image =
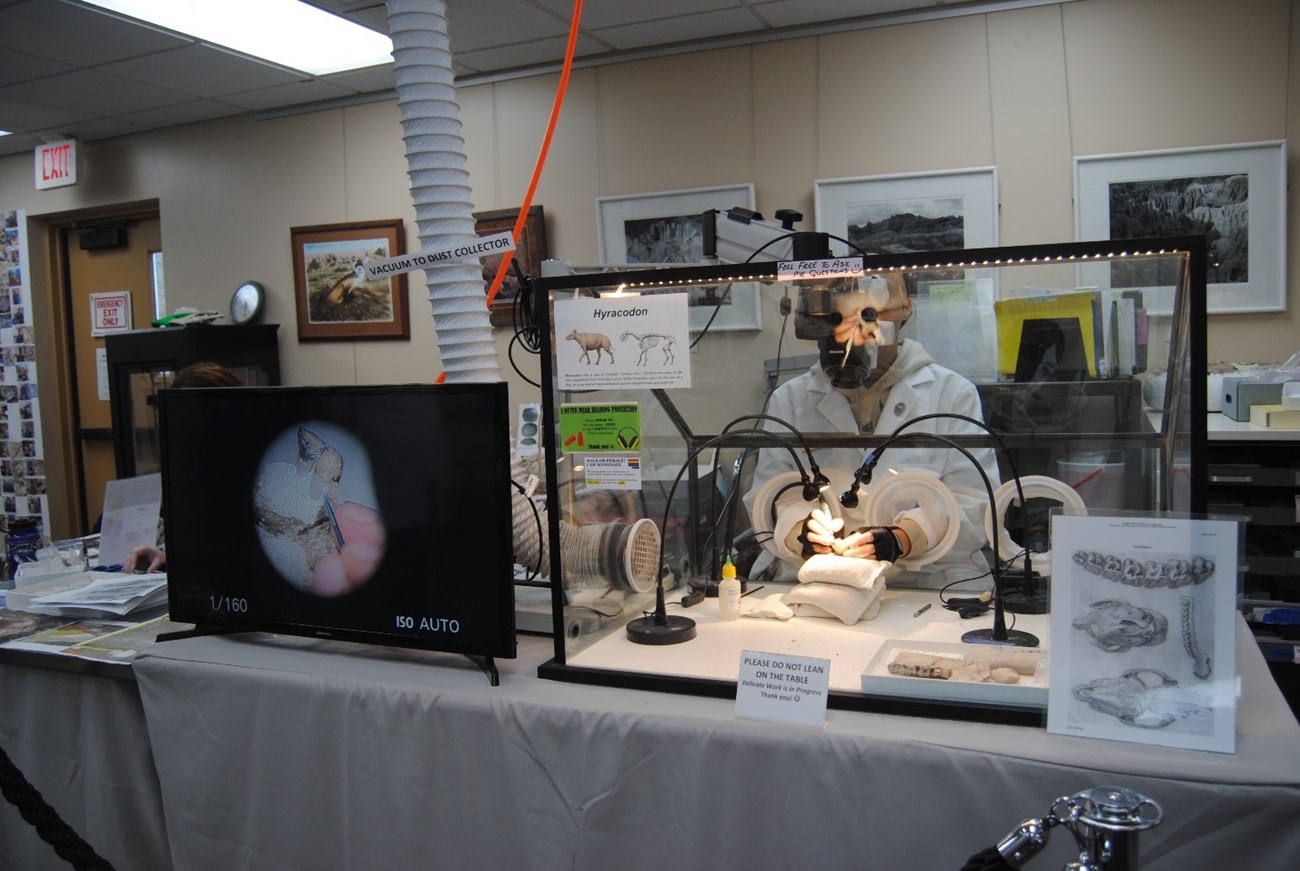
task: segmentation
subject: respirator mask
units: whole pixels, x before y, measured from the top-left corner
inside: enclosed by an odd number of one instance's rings
[[[821,282],[809,282],[800,288],[795,329],[797,338],[817,341],[821,366],[836,388],[854,388],[868,385],[896,357],[897,329],[905,322],[909,304],[900,279],[895,278],[900,286],[891,294],[889,281],[882,275],[867,275],[857,279],[833,279]]]

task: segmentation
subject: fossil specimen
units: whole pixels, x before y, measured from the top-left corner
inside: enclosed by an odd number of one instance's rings
[[[273,462],[263,467],[256,481],[254,496],[254,513],[258,537],[266,557],[281,575],[298,589],[307,589],[317,562],[326,555],[338,553],[342,543],[333,515],[333,509],[338,500],[338,483],[342,475],[343,461],[339,452],[306,427],[299,426],[297,432],[297,455],[294,462]]]

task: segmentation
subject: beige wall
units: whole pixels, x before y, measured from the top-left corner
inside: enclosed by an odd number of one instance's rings
[[[598,260],[595,197],[753,181],[759,209],[798,208],[813,228],[815,179],[996,165],[1000,182],[1000,244],[1068,241],[1073,238],[1073,156],[1289,138],[1289,175],[1296,178],[1300,138],[1300,0],[1085,0],[575,70],[536,199],[546,210],[551,255],[586,263]],[[83,144],[82,181],[73,188],[33,191],[31,155],[0,158],[0,209],[24,209],[40,229],[41,217],[96,206],[156,199],[162,215],[169,304],[225,309],[232,289],[246,278],[262,281],[269,290],[268,321],[282,323],[282,356],[288,384],[430,380],[439,372],[436,339],[420,273],[412,273],[411,341],[297,343],[288,238],[291,226],[392,217],[406,220],[409,248],[418,246],[396,103],[386,102],[262,122],[241,117]],[[475,209],[517,207],[529,180],[559,76],[550,75],[463,88],[461,101]],[[1209,320],[1209,359],[1254,361],[1284,359],[1300,345],[1300,254],[1288,257],[1289,306],[1281,315],[1216,315]],[[1300,251],[1300,194],[1290,191],[1287,250]],[[537,391],[515,379],[512,398],[530,402]],[[32,271],[39,297],[45,272],[38,261]],[[503,372],[508,334],[498,330]],[[536,358],[523,358],[530,377],[537,378]]]

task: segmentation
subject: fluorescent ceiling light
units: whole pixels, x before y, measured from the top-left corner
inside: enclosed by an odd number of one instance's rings
[[[89,4],[201,40],[313,75],[321,75],[389,63],[393,47],[388,36],[296,0],[83,0]]]

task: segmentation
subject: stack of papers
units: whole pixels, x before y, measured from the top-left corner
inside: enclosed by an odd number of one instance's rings
[[[32,585],[24,590],[35,594],[21,604],[12,600],[18,598],[11,591],[9,607],[34,613],[78,617],[103,617],[122,616],[154,607],[166,603],[167,591],[165,573],[129,574],[92,572],[79,575],[81,582],[60,584],[61,589],[45,592],[40,590],[41,585]]]

